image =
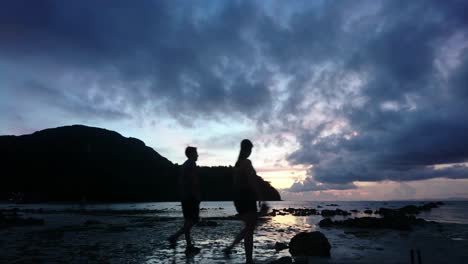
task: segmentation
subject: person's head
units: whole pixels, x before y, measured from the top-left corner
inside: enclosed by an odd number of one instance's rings
[[[246,159],[250,156],[253,146],[252,142],[250,140],[246,139],[245,139],[241,141],[240,147],[241,147],[239,155],[238,162],[242,160]]]
[[[185,154],[188,159],[192,160],[197,161],[198,157],[197,148],[189,146],[185,149]]]

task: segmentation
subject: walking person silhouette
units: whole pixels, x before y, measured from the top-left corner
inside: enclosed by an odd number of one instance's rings
[[[194,246],[191,237],[191,230],[194,224],[196,224],[199,220],[199,207],[201,199],[199,183],[199,178],[197,172],[197,167],[196,162],[198,158],[197,148],[188,146],[185,151],[186,158],[188,158],[181,167],[178,182],[179,180],[179,188],[184,221],[183,225],[175,234],[171,235],[168,239],[171,247],[175,249],[178,238],[183,234],[185,235],[186,245],[185,253],[188,255],[194,255],[200,253],[200,248]]]
[[[234,246],[244,239],[244,245],[246,257],[246,263],[253,263],[253,235],[257,220],[257,207],[256,202],[261,197],[258,185],[258,181],[255,169],[253,167],[251,161],[247,158],[250,156],[253,146],[252,142],[245,138],[241,143],[241,147],[238,159],[234,168],[234,205],[240,217],[244,223],[244,227],[236,237],[232,244],[223,250],[226,255],[230,254]]]

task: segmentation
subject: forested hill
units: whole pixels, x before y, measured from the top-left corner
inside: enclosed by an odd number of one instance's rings
[[[103,129],[78,125],[73,125],[39,131],[29,135],[15,136],[0,136],[0,149],[3,154],[2,161],[0,199],[4,200],[11,197],[12,193],[20,193],[24,202],[73,201],[81,201],[84,197],[89,202],[125,202],[148,201],[171,201],[178,200],[177,179],[179,167],[137,139],[124,137],[116,132]],[[203,200],[232,200],[232,167],[200,167],[199,172],[201,180]],[[270,184],[259,177],[263,193],[267,200],[280,200],[280,195]]]

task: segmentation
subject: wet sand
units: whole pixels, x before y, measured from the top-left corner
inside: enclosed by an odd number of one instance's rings
[[[169,248],[166,238],[182,225],[182,219],[177,217],[167,217],[151,214],[87,213],[56,212],[41,214],[21,214],[25,217],[43,218],[46,225],[40,226],[12,227],[0,230],[0,263],[244,263],[244,251],[242,243],[237,246],[229,259],[222,254],[222,249],[226,247],[242,227],[242,222],[228,217],[203,218],[217,222],[217,226],[196,226],[193,230],[193,238],[197,246],[201,248],[201,253],[191,258],[184,255],[185,243],[182,236],[175,250]],[[309,259],[315,263],[410,263],[410,249],[419,249],[424,263],[464,263],[468,256],[468,225],[452,224],[433,224],[414,228],[412,231],[376,230],[348,228],[320,228],[315,224],[321,220],[322,216],[297,216],[288,215],[264,218],[259,224],[254,239],[254,260],[259,263],[266,263],[290,255],[287,249],[278,252],[273,248],[276,242],[288,243],[296,233],[318,230],[325,234],[332,246],[330,259],[317,258]]]

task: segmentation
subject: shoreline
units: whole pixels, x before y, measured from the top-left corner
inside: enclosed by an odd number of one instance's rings
[[[182,217],[169,217],[152,214],[92,214],[88,212],[73,213],[65,212],[43,213],[44,214],[20,212],[23,217],[43,218],[46,222],[41,226],[12,227],[0,230],[0,263],[83,263],[178,263],[187,261],[184,251],[185,242],[180,240],[175,250],[169,249],[165,238],[182,224]],[[326,235],[332,246],[330,259],[314,259],[315,262],[336,263],[409,263],[409,250],[413,248],[421,251],[423,263],[460,263],[468,258],[468,253],[464,249],[468,248],[468,224],[458,224],[440,223],[433,225],[417,226],[411,231],[402,231],[386,229],[335,228],[320,228],[317,222],[325,218],[319,215],[301,216],[279,215],[264,218],[257,228],[254,238],[255,242],[254,257],[258,263],[268,263],[277,259],[290,256],[288,249],[277,252],[274,248],[276,242],[288,243],[293,236],[300,232],[320,231]],[[232,216],[222,217],[202,217],[203,222],[211,221],[215,223],[195,226],[193,230],[193,239],[203,251],[193,258],[194,263],[241,263],[243,259],[244,249],[240,244],[230,259],[225,259],[221,251],[241,228],[243,224]]]

